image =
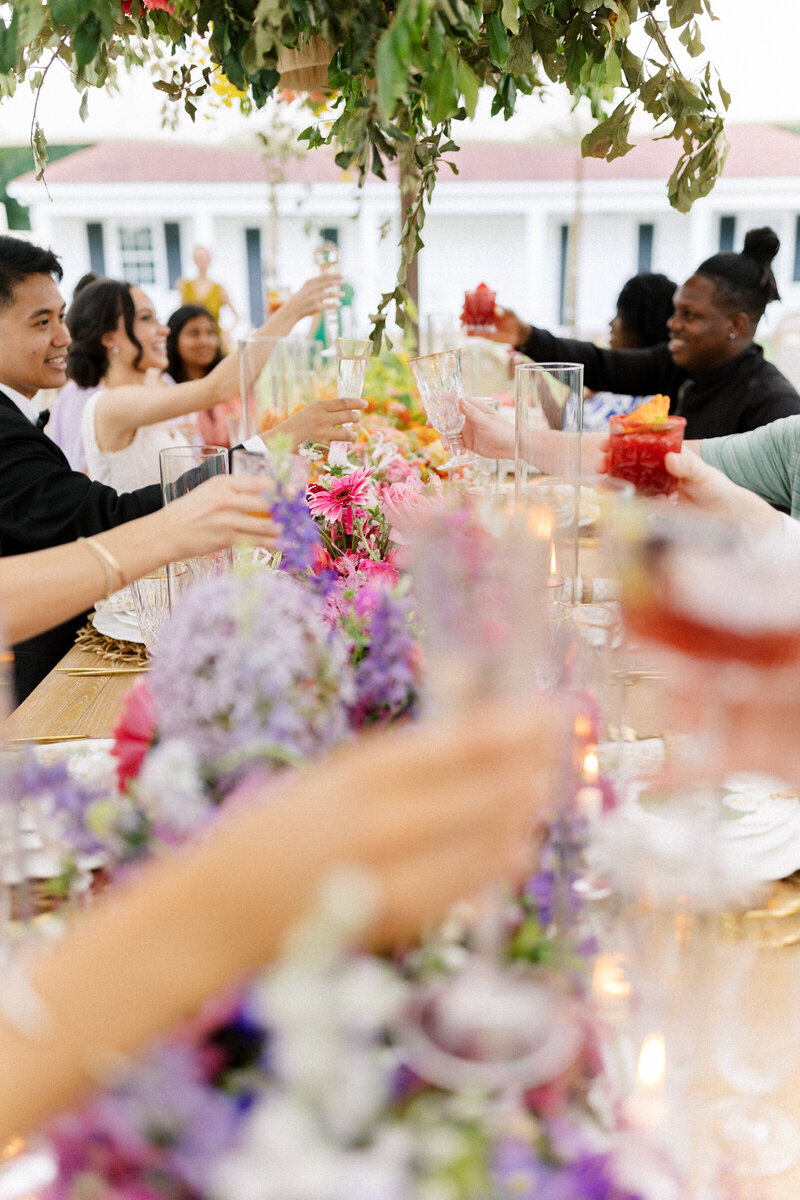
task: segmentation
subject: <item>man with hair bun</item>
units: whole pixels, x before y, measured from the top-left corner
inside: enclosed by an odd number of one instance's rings
[[[780,298],[771,265],[781,243],[770,227],[748,231],[742,253],[718,253],[705,260],[675,292],[673,314],[667,323],[669,342],[643,349],[600,349],[592,343],[562,338],[523,322],[511,309],[496,309],[494,340],[510,343],[528,357],[542,362],[571,361],[585,364],[584,384],[593,390],[635,395],[666,394],[671,398],[670,412],[687,418],[685,437],[696,440],[752,430],[781,418],[800,414],[800,395],[775,366],[765,361],[761,347],[753,342],[757,326],[768,302]]]

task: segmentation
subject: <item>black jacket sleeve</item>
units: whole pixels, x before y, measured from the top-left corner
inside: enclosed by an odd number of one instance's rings
[[[72,470],[59,448],[25,419],[2,413],[0,417],[0,546],[4,554],[24,552],[69,542],[80,536],[88,536],[157,510],[162,504],[160,487],[156,485],[119,495],[112,489]]]
[[[582,363],[584,367],[584,384],[594,391],[608,391],[625,395],[648,395],[659,393],[669,395],[674,405],[680,384],[687,375],[673,364],[666,345],[639,350],[617,350],[601,349],[590,342],[558,337],[545,330],[533,328],[526,342],[517,349],[538,363],[559,362]]]

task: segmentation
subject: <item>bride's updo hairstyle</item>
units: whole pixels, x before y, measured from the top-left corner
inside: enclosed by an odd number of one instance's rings
[[[103,335],[116,329],[121,315],[128,338],[138,351],[133,366],[138,367],[142,354],[142,348],[133,331],[135,311],[129,283],[100,277],[76,290],[72,303],[66,314],[66,323],[73,340],[67,353],[67,375],[81,387],[95,387],[100,383],[108,368],[109,360],[108,352],[102,341]]]
[[[699,266],[695,273],[710,280],[714,285],[719,306],[731,312],[744,311],[756,326],[770,301],[780,298],[771,264],[780,246],[779,238],[771,228],[763,227],[747,231],[741,253],[721,252],[710,257]]]

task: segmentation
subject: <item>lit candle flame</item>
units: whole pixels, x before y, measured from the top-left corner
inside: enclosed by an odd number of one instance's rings
[[[592,976],[592,988],[595,994],[607,999],[627,999],[631,994],[631,984],[626,975],[621,956],[611,954],[601,955],[596,958]]]
[[[580,739],[584,739],[588,738],[591,732],[591,722],[587,714],[579,712],[575,715],[574,728],[575,736]]]
[[[663,1084],[666,1070],[666,1052],[664,1035],[660,1033],[648,1034],[642,1043],[637,1064],[637,1083],[643,1089],[650,1091],[658,1090]]]
[[[556,556],[555,542],[551,542],[550,564],[549,571],[550,575],[558,575]]]
[[[597,782],[599,775],[599,761],[596,747],[593,745],[588,747],[584,755],[583,766],[583,776],[585,781],[592,784]]]

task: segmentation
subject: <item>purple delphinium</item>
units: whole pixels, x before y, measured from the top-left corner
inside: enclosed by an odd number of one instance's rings
[[[31,754],[10,770],[9,782],[11,793],[18,801],[34,802],[40,818],[56,826],[54,837],[67,852],[75,855],[94,854],[108,848],[89,828],[88,815],[92,805],[103,797],[104,793],[96,788],[91,788],[72,777],[64,760],[49,764],[39,760]]]
[[[343,740],[348,734],[347,711],[355,696],[346,643],[340,632],[324,624],[320,600],[309,588],[285,574],[256,570],[243,575],[220,576],[196,584],[181,601],[153,660],[150,682],[161,739],[183,738],[199,758],[210,779],[226,792],[251,768],[259,764],[274,768],[301,761]]]
[[[310,513],[304,491],[292,497],[285,495],[279,482],[277,496],[270,501],[270,516],[278,528],[277,548],[281,553],[280,569],[291,574],[300,574],[311,568],[315,561],[317,547],[321,544],[319,528]]]
[[[400,596],[387,589],[374,589],[368,586],[361,589],[355,599],[356,612],[363,621],[365,646],[354,662],[356,698],[351,710],[351,720],[355,728],[371,723],[393,719],[413,709],[417,685],[414,668],[416,642],[410,630],[411,600],[409,596]]]

